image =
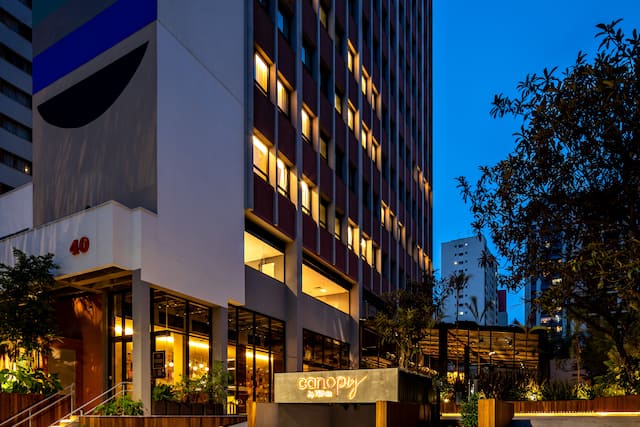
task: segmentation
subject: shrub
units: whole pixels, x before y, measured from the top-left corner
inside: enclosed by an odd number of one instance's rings
[[[172,401],[177,400],[177,396],[173,386],[168,384],[157,384],[152,391],[152,401]]]
[[[478,399],[485,397],[480,393],[474,393],[469,396],[467,400],[462,402],[460,411],[461,415],[461,422],[463,427],[478,427]]]
[[[6,369],[0,370],[0,391],[7,393],[34,393],[48,395],[54,394],[63,388],[57,374],[48,373],[40,369],[33,369],[25,366],[17,365],[15,370]]]
[[[123,395],[104,403],[98,406],[95,411],[95,414],[100,415],[114,416],[118,415],[133,416],[140,416],[144,414],[142,401],[133,401],[129,395]]]

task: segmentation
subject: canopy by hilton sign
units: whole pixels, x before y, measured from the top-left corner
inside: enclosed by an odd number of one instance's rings
[[[275,402],[280,403],[374,403],[378,400],[398,401],[398,369],[364,369],[362,370],[353,370],[310,372],[282,373],[275,374]]]

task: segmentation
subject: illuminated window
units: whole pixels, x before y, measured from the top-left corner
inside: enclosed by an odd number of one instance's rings
[[[322,26],[326,29],[328,25],[328,19],[327,12],[323,6],[321,4],[319,7],[319,19]]]
[[[311,141],[311,120],[308,113],[307,113],[305,109],[302,109],[301,116],[302,131],[302,135],[307,141]]]
[[[283,251],[252,234],[244,231],[244,264],[281,282],[284,282],[284,269],[285,259]]]
[[[326,229],[327,227],[327,223],[328,213],[329,203],[321,198],[319,206],[319,223],[322,228]]]
[[[347,227],[347,245],[349,250],[353,250],[354,229],[354,227],[350,224],[348,224]]]
[[[282,83],[280,79],[278,79],[277,86],[277,104],[279,109],[284,113],[288,115],[289,113],[289,98],[290,96],[289,91],[286,86]]]
[[[257,53],[254,54],[255,70],[255,76],[254,74],[255,81],[262,90],[266,93],[268,93],[269,69],[268,65],[262,57]]]
[[[302,211],[308,215],[312,214],[311,213],[311,197],[310,190],[308,185],[305,181],[301,181],[301,205]]]
[[[342,219],[336,212],[336,215],[334,225],[334,235],[337,240],[341,240],[342,232],[341,234],[342,224]]]
[[[348,109],[347,122],[349,129],[353,131],[354,130],[355,118],[355,114],[356,112],[354,108],[349,105]]]
[[[342,96],[337,92],[336,91],[334,98],[334,102],[335,110],[340,114],[342,114]]]
[[[362,126],[361,127],[361,144],[364,150],[365,149],[366,151],[367,147],[367,136],[368,130],[364,125]]]
[[[386,224],[386,207],[383,202],[381,205],[381,222],[384,227]]]
[[[320,137],[319,144],[319,148],[320,154],[323,159],[327,160],[328,156],[328,144],[326,139],[327,138],[322,135]]]
[[[277,187],[279,192],[283,195],[288,197],[289,191],[289,169],[281,159],[277,159]]]
[[[365,69],[363,67],[362,71],[361,80],[361,88],[362,94],[366,96],[367,94],[367,82],[369,77]]]
[[[360,243],[360,255],[362,260],[366,262],[370,265],[372,265],[372,251],[371,240],[365,237],[362,237]]]
[[[315,269],[303,264],[302,267],[302,292],[349,315],[349,292],[341,285]]]
[[[263,179],[268,180],[268,161],[269,155],[267,146],[254,135],[253,138],[253,166],[254,172],[263,178]]]
[[[355,55],[355,51],[354,51],[349,42],[349,45],[347,55],[348,63],[347,61],[348,68],[350,72],[353,72],[354,63]]]
[[[372,148],[371,157],[376,165],[377,163],[378,155],[380,148],[379,144],[378,143],[375,138],[372,138]]]

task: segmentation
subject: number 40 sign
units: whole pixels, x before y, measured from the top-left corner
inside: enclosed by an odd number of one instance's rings
[[[88,237],[84,236],[79,239],[74,239],[71,244],[69,248],[70,253],[75,256],[81,254],[87,253],[90,246],[90,242]]]

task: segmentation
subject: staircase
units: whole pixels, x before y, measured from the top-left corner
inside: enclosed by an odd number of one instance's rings
[[[120,396],[127,394],[131,388],[132,382],[122,382],[112,387],[101,394],[95,397],[81,406],[75,409],[72,407],[69,413],[48,427],[79,427],[79,422],[80,416],[89,415],[101,404],[106,403]]]
[[[61,415],[73,408],[75,397],[75,388],[73,384],[60,391],[36,403],[5,420],[0,423],[0,427],[44,427],[49,426],[51,422]]]

